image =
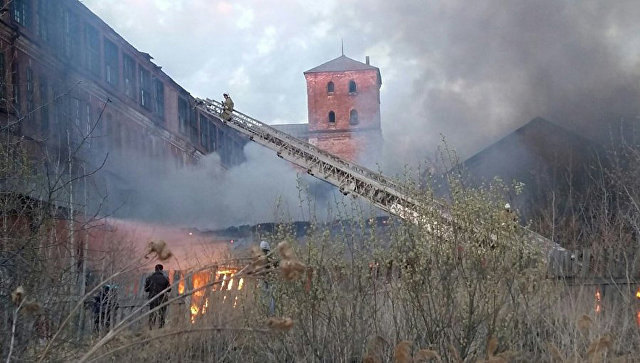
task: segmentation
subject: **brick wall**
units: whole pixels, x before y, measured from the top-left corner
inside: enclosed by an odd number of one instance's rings
[[[306,73],[305,77],[307,82],[309,128],[309,141],[324,150],[353,161],[363,162],[365,155],[370,159],[377,158],[382,148],[382,138],[380,128],[380,99],[378,70],[373,69],[354,71]],[[352,110],[357,110],[358,122],[354,124],[349,121]],[[349,82],[353,80],[356,84],[356,92],[349,92]],[[335,122],[329,122],[329,114],[332,110],[335,114]],[[333,82],[334,92],[328,92],[327,84]]]

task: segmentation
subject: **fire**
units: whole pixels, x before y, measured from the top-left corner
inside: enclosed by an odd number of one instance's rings
[[[640,299],[640,288],[639,288],[635,295],[637,299]]]
[[[181,277],[178,284],[178,290],[179,294],[183,294],[185,289],[185,283],[184,278],[182,275]]]
[[[198,315],[203,315],[207,313],[209,306],[209,301],[206,289],[201,289],[203,290],[195,291],[191,296],[191,303],[190,308],[191,322],[194,323]],[[215,281],[221,281],[221,283],[212,285],[211,291],[228,291],[234,289],[234,279],[233,277],[237,270],[238,269],[225,269],[216,271],[215,276]],[[203,271],[192,274],[193,289],[196,290],[210,283],[210,279],[212,276],[211,271]],[[237,283],[237,291],[243,288],[244,281],[241,277]],[[179,285],[179,292],[184,293],[184,279],[181,279]],[[237,297],[235,297],[233,307],[235,307],[237,303]],[[223,304],[227,298],[226,294],[223,297]]]
[[[194,323],[196,318],[199,314],[201,315],[206,313],[206,308],[208,305],[208,301],[206,298],[203,306],[201,306],[203,298],[205,295],[207,289],[202,289],[194,292],[191,296],[191,304],[190,308],[191,316],[191,322]],[[204,286],[209,283],[210,273],[207,271],[203,271],[192,274],[193,289],[196,290]]]
[[[595,307],[595,311],[596,313],[600,313],[602,309],[601,304],[601,293],[599,289],[596,289],[595,296],[596,303]]]

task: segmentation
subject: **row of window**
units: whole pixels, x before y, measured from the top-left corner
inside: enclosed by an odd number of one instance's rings
[[[357,110],[353,109],[352,109],[349,114],[349,121],[350,125],[356,125],[359,123],[358,114]],[[328,112],[328,122],[331,124],[335,124],[336,118],[335,112],[333,110]]]
[[[62,127],[67,120],[72,122],[74,134],[79,137],[83,135],[88,135],[95,122],[89,103],[73,97],[69,101],[67,97],[58,100],[60,90],[49,90],[49,83],[44,75],[40,75],[37,85],[34,77],[34,73],[31,67],[27,67],[25,71],[26,77],[25,87],[26,91],[26,115],[29,120],[39,118],[40,132],[45,136],[57,130],[50,129],[49,108],[54,107],[54,125]],[[186,97],[178,97],[178,116],[181,132],[188,135],[193,145],[198,143],[209,152],[217,151],[217,141],[223,134],[209,118],[202,114],[197,115],[195,109],[189,106]],[[21,115],[21,100],[19,74],[19,63],[15,62],[12,65],[11,79],[12,89],[12,100],[8,103],[13,107],[15,112]],[[4,74],[5,64],[5,54],[0,52],[0,74]],[[0,81],[0,98],[5,101],[6,93],[5,82]],[[39,97],[39,112],[34,112],[37,110],[35,97],[36,87]],[[0,102],[4,106],[5,102]]]
[[[348,89],[349,94],[350,93],[357,93],[357,86],[355,81],[350,79]],[[335,89],[335,86],[333,81],[329,81],[327,84],[327,93],[329,94],[333,94]]]
[[[43,42],[50,45],[64,59],[87,70],[94,77],[101,78],[108,84],[138,102],[140,106],[153,114],[157,120],[163,121],[165,116],[164,93],[164,84],[142,65],[137,63],[132,56],[122,52],[122,78],[120,72],[120,58],[118,46],[106,37],[102,37],[99,30],[87,22],[82,22],[77,14],[55,2],[48,0],[39,0],[37,4],[37,34]],[[32,12],[32,0],[12,0],[12,16],[14,21],[26,28],[34,28],[31,20]],[[123,84],[121,89],[120,84],[121,79]]]
[[[154,116],[152,120],[165,121],[165,85],[152,71],[136,61],[133,55],[129,54],[108,37],[102,35],[100,30],[57,1],[43,0],[12,0],[11,5],[13,21],[30,30],[63,59],[81,68],[94,77],[103,81],[107,86],[131,99]],[[218,140],[223,140],[223,132],[210,120],[206,116],[198,114],[192,104],[189,94],[178,95],[178,129],[181,134],[186,135],[194,145],[200,144],[206,150],[212,152],[225,145],[217,145]],[[35,109],[33,95],[34,89],[33,74],[30,68],[26,70],[26,102],[25,107],[28,112]],[[19,110],[20,100],[20,92],[18,76],[18,65],[11,64],[11,84],[13,84],[13,103]],[[41,77],[39,87],[40,96],[43,101],[55,97],[56,92],[49,91],[46,79]],[[41,107],[41,123],[43,131],[48,129],[49,107]],[[0,72],[4,73],[4,57],[0,57]],[[4,97],[5,88],[0,86],[0,96]],[[37,7],[34,14],[32,6]]]

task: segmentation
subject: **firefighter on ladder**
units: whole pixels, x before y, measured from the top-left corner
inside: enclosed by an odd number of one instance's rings
[[[223,121],[227,121],[231,120],[232,112],[233,112],[234,104],[230,96],[226,93],[224,93],[223,96],[225,100],[224,99],[223,106],[224,106],[223,111],[221,114]]]

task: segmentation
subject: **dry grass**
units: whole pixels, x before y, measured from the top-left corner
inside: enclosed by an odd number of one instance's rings
[[[506,220],[502,212],[504,185],[490,185],[480,191],[455,182],[451,184],[451,201],[446,212],[457,221],[453,226],[429,209],[420,212],[426,218],[415,224],[392,219],[383,228],[376,223],[374,213],[349,205],[338,205],[336,214],[342,222],[331,225],[313,223],[301,244],[285,222],[268,240],[281,243],[267,257],[259,250],[246,251],[250,261],[234,278],[245,277],[245,287],[241,292],[211,291],[220,281],[214,281],[169,300],[169,321],[164,329],[150,331],[135,322],[145,318],[149,308],[143,306],[104,336],[78,338],[72,324],[62,317],[55,326],[56,334],[40,342],[34,333],[32,339],[19,339],[18,332],[29,332],[28,302],[49,303],[38,296],[31,296],[29,285],[11,290],[7,295],[16,314],[16,341],[24,342],[13,354],[23,360],[35,359],[105,361],[338,362],[632,362],[640,350],[640,336],[636,317],[639,307],[634,295],[638,286],[633,284],[633,266],[639,261],[627,261],[628,283],[608,281],[601,301],[596,302],[593,285],[570,284],[549,276],[542,256],[510,218]],[[636,229],[640,210],[624,209],[624,218],[616,216],[613,225],[600,225],[610,240]],[[187,300],[197,290],[208,303],[207,312],[191,322]],[[147,256],[161,261],[172,255],[168,245],[160,241],[148,244]],[[434,195],[429,192],[419,192],[414,197],[428,206]],[[631,188],[629,202],[640,200],[636,189]],[[138,260],[149,264],[141,253]]]

